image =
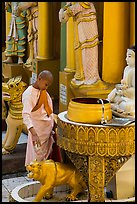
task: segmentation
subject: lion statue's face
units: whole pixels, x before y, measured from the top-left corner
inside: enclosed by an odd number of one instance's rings
[[[21,76],[17,76],[19,77],[12,78],[6,83],[3,82],[2,85],[2,96],[3,100],[8,101],[12,101],[17,99],[20,98],[25,89],[26,89],[27,85],[25,82],[21,81],[22,77]]]
[[[26,169],[28,173],[27,176],[28,178],[32,178],[36,180],[40,180],[41,174],[41,165],[39,161],[38,163],[35,159],[34,161],[30,163],[30,164],[26,166]]]

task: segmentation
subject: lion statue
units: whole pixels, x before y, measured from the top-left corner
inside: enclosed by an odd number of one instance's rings
[[[66,200],[71,201],[77,200],[77,195],[87,189],[86,183],[84,181],[82,176],[79,171],[75,168],[73,164],[66,164],[58,162],[54,162],[54,161],[50,159],[51,160],[46,160],[39,162],[35,160],[25,167],[28,172],[28,175],[27,173],[28,178],[33,178],[33,179],[38,181],[42,184],[34,200],[34,202],[39,202],[41,201],[43,197],[47,199],[49,199],[53,197],[53,191],[55,186],[64,185],[64,184],[68,184],[71,189],[71,193],[66,196]]]
[[[2,154],[8,154],[12,152],[16,146],[17,143],[23,128],[23,124],[22,111],[23,107],[21,99],[23,93],[27,86],[27,85],[25,82],[21,81],[22,79],[21,75],[16,77],[12,78],[7,82],[3,82],[2,85],[2,112],[3,112],[2,116],[3,118],[7,115],[6,121],[7,125],[7,130],[4,138],[2,142]],[[5,102],[8,103],[8,114],[6,112]]]

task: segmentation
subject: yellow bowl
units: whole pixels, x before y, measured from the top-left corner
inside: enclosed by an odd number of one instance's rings
[[[83,98],[77,97],[79,98],[74,98],[69,102],[67,114],[67,118],[72,121],[77,122],[84,123],[99,124],[103,123],[100,121],[108,121],[112,119],[112,111],[111,106],[108,100],[96,98]]]

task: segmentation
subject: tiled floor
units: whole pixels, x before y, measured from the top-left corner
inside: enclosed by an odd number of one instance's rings
[[[14,188],[22,184],[24,184],[33,180],[29,180],[24,173],[24,176],[11,178],[5,179],[2,180],[2,202],[9,202],[9,195]]]

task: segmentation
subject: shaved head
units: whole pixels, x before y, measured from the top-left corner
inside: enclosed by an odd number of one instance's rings
[[[43,71],[39,73],[38,78],[40,79],[53,81],[53,76],[51,72],[47,70],[43,70]]]
[[[43,70],[43,71],[39,73],[37,80],[34,84],[33,87],[41,90],[47,90],[50,85],[52,84],[53,80],[53,76],[51,72],[47,70]]]

